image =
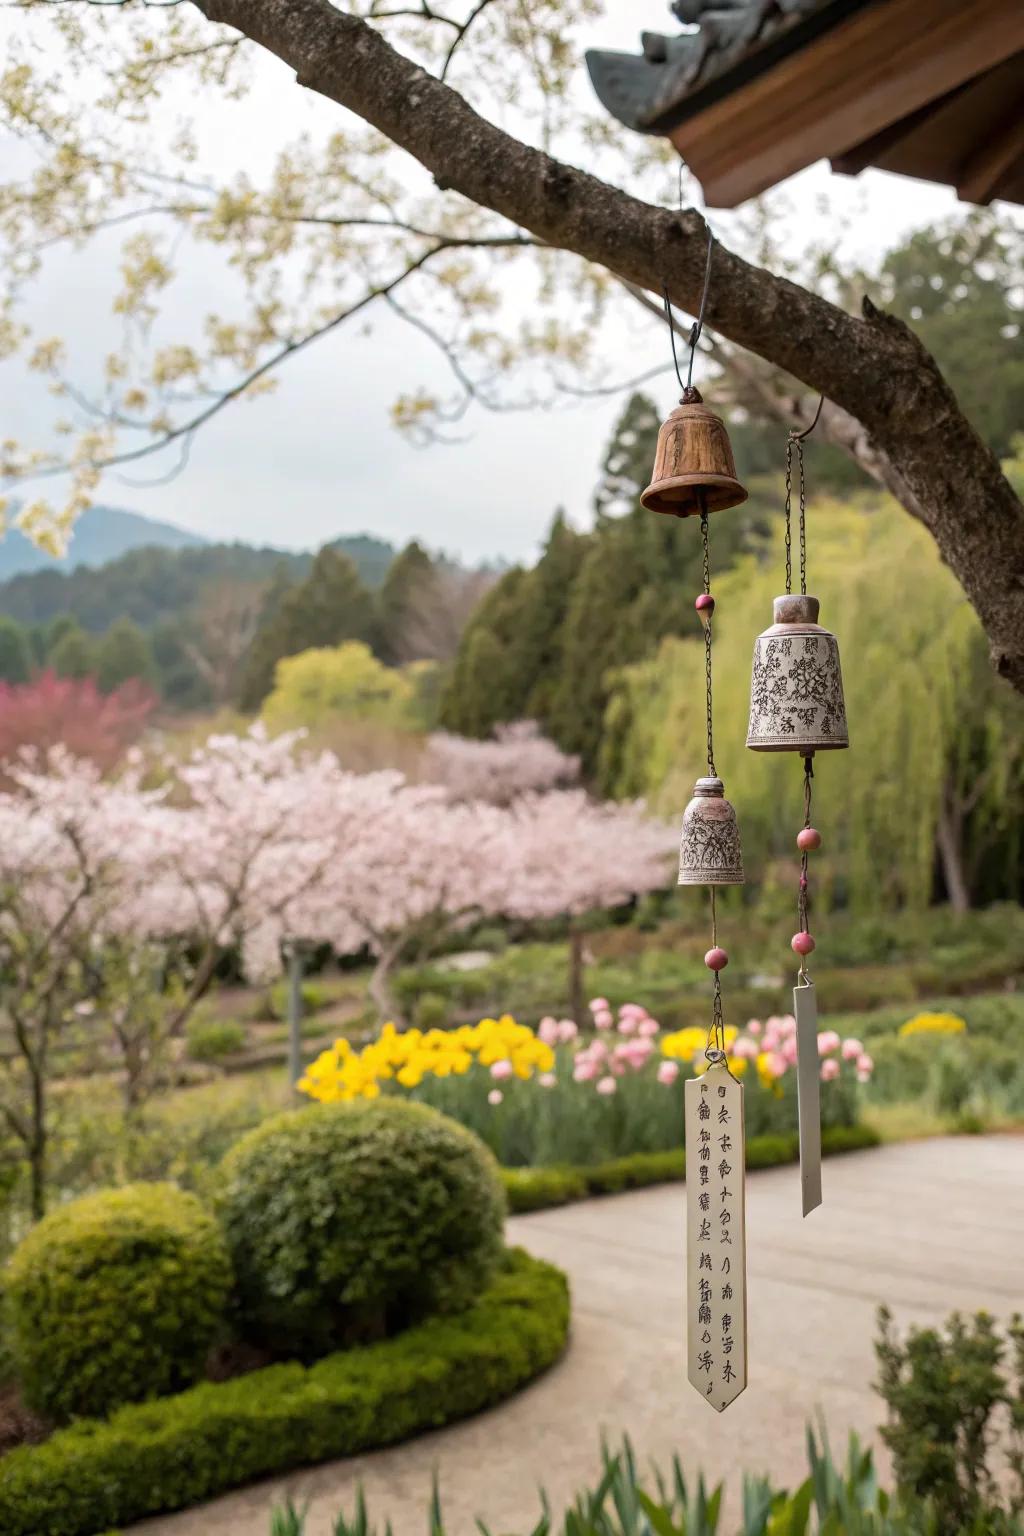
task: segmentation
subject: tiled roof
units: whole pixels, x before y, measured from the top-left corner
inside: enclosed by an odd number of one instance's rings
[[[690,30],[674,35],[643,33],[641,55],[592,50],[585,55],[593,85],[604,107],[627,126],[645,133],[666,132],[685,112],[685,104],[737,68],[785,40],[786,34],[808,19],[837,8],[834,0],[675,0],[670,9]]]

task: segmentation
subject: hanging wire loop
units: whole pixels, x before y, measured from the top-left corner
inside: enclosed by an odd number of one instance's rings
[[[692,384],[695,354],[703,329],[710,284],[710,279],[715,238],[709,224],[707,230],[707,245],[701,297],[697,316],[691,327],[687,338],[690,351],[686,379],[682,377],[676,346],[676,327],[667,282],[662,285],[664,308],[671,341],[673,361],[678,382],[684,394],[693,388]]]

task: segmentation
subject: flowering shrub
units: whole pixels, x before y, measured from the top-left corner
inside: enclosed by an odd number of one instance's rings
[[[966,1021],[959,1016],[951,1013],[933,1013],[923,1012],[906,1021],[899,1029],[898,1034],[903,1037],[919,1034],[930,1034],[953,1035],[966,1033],[967,1028]]]
[[[392,1023],[385,1024],[378,1038],[357,1052],[346,1039],[339,1039],[310,1066],[298,1087],[319,1102],[329,1103],[378,1098],[383,1083],[393,1082],[403,1089],[415,1089],[428,1077],[443,1079],[466,1074],[475,1063],[488,1069],[495,1082],[530,1079],[536,1071],[548,1075],[556,1065],[552,1044],[506,1015],[499,1019],[485,1018],[476,1025],[449,1031],[412,1029],[400,1034]],[[490,1102],[501,1103],[501,1090],[494,1089]],[[556,1032],[565,1026],[556,1026],[555,1040],[572,1038]],[[576,1026],[568,1021],[574,1034]]]
[[[625,1003],[615,1013],[605,998],[595,998],[590,1005],[594,1033],[582,1037],[575,1021],[545,1016],[535,1031],[507,1016],[450,1031],[399,1031],[387,1024],[378,1038],[358,1051],[342,1039],[310,1066],[299,1087],[322,1102],[342,1102],[400,1092],[440,1109],[480,1135],[506,1167],[591,1163],[605,1158],[669,1150],[681,1146],[681,1081],[704,1070],[707,1030],[693,1027],[662,1035],[660,1024],[640,1004]],[[725,1029],[725,1046],[734,1075],[748,1074],[747,1127],[749,1136],[790,1132],[795,1127],[795,1020],[787,1015]],[[823,1123],[830,1127],[856,1124],[855,1081],[867,1082],[874,1064],[858,1040],[822,1030],[818,1040],[822,1079],[835,1085],[823,1099]]]

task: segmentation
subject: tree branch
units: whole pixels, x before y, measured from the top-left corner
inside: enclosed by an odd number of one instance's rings
[[[872,444],[885,454],[982,620],[997,669],[1024,693],[1024,510],[994,458],[965,418],[936,364],[907,326],[865,301],[862,317],[855,317],[785,279],[773,276],[717,244],[706,323],[731,341],[758,354],[821,393],[862,424]],[[678,213],[649,205],[519,141],[481,117],[452,89],[397,52],[372,26],[322,0],[193,0],[209,19],[237,29],[293,67],[301,84],[354,112],[416,158],[439,185],[499,213],[555,248],[571,251],[656,294],[666,280],[672,301],[694,313],[699,305],[706,241],[705,222],[695,210]]]

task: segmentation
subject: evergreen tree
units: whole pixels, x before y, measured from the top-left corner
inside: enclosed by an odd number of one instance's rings
[[[599,523],[609,517],[619,517],[635,510],[641,493],[649,482],[661,422],[655,403],[645,394],[633,393],[616,424],[603,462],[602,473],[594,497],[595,510]]]
[[[374,649],[382,661],[391,666],[398,666],[415,659],[408,629],[415,612],[415,599],[422,587],[434,578],[434,565],[429,555],[416,540],[408,544],[392,562],[378,594]]]
[[[123,618],[116,621],[97,644],[95,650],[95,671],[100,692],[109,693],[131,679],[152,683],[155,677],[155,664],[150,644],[142,630],[130,619]]]
[[[32,669],[33,657],[28,636],[22,626],[9,617],[0,615],[0,681],[16,684],[27,682]]]
[[[92,639],[72,620],[68,626],[62,626],[62,632],[48,652],[48,663],[58,677],[80,680],[92,675],[95,670],[95,656]]]
[[[349,639],[371,641],[375,616],[372,596],[361,580],[353,561],[327,546],[317,554],[307,579],[287,590],[258,631],[249,654],[242,681],[239,701],[243,709],[258,709],[273,686],[277,661],[312,648],[336,646]]]

